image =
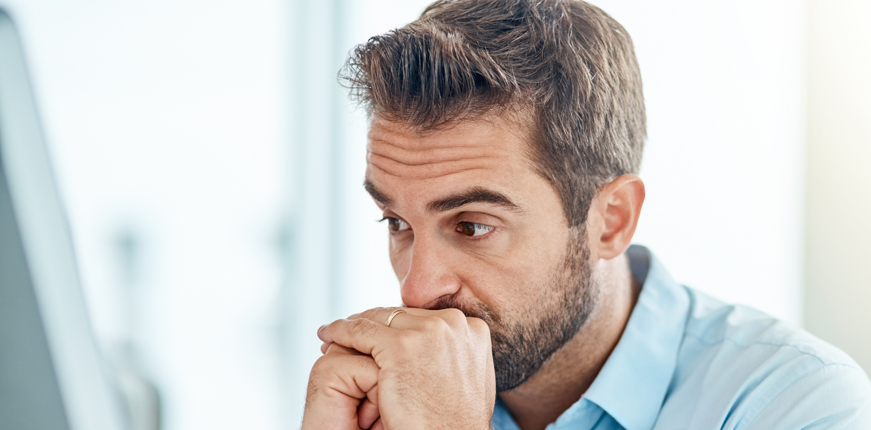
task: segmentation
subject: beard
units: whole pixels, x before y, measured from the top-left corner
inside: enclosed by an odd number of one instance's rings
[[[547,281],[526,286],[528,291],[548,291],[553,292],[538,305],[526,303],[529,307],[518,315],[510,318],[493,312],[491,308],[480,301],[474,304],[461,303],[452,297],[445,297],[430,309],[457,308],[468,317],[477,317],[486,322],[490,329],[495,371],[496,389],[498,393],[516,388],[536,373],[551,356],[576,335],[587,321],[598,300],[598,287],[593,278],[589,250],[585,241],[585,228],[581,227],[571,230],[569,242],[563,258]]]

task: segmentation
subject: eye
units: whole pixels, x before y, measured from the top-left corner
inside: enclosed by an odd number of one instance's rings
[[[389,230],[392,232],[399,232],[404,231],[410,229],[410,226],[403,220],[391,217],[385,217],[380,221],[387,221]]]
[[[477,237],[485,235],[494,229],[494,227],[488,225],[476,223],[466,222],[460,222],[457,227],[456,231],[470,237]]]

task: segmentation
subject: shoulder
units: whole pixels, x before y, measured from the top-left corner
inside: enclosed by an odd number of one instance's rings
[[[687,288],[691,303],[675,372],[663,412],[669,414],[685,407],[692,407],[694,424],[691,428],[755,429],[804,428],[812,423],[846,423],[859,420],[864,423],[855,428],[871,428],[871,384],[863,371],[847,354],[801,329],[746,306],[726,304],[697,291]],[[828,424],[822,428],[853,428],[848,426]]]
[[[684,335],[685,346],[696,344],[705,347],[717,349],[722,353],[736,354],[752,361],[752,357],[757,356],[761,359],[770,359],[769,354],[780,356],[784,359],[793,358],[815,362],[820,365],[837,364],[860,368],[846,353],[807,332],[802,329],[757,310],[746,306],[726,304],[701,292],[685,287],[689,295],[691,304]]]
[[[762,394],[734,428],[742,430],[807,429],[811,428],[871,430],[871,385],[863,372],[855,367],[843,364],[829,364],[821,367],[793,381],[788,381],[782,389],[775,389],[766,395]]]

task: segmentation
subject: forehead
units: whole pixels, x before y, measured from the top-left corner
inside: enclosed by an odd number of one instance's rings
[[[404,123],[389,121],[376,117],[371,122],[368,136],[367,159],[367,179],[401,179],[405,181],[425,181],[451,178],[457,176],[472,176],[481,179],[500,170],[505,174],[529,164],[527,154],[529,147],[524,126],[505,117],[491,116],[476,120],[459,122],[434,130],[422,131],[411,128]]]
[[[420,211],[431,212],[436,208],[444,206],[443,202],[473,201],[490,202],[510,211],[524,211],[537,205],[536,201],[549,191],[549,184],[537,174],[527,155],[529,145],[522,126],[500,117],[484,119],[453,124],[448,127],[422,133],[403,124],[374,118],[370,126],[367,157],[366,188],[381,208],[390,208],[406,218]]]

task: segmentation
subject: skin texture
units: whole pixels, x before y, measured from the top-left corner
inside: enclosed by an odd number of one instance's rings
[[[532,350],[516,347],[515,354],[545,353],[542,366],[522,376],[520,385],[498,394],[522,429],[543,429],[585,392],[616,345],[640,290],[631,277],[624,253],[632,238],[644,198],[644,184],[634,175],[624,175],[603,186],[592,203],[584,228],[569,226],[558,193],[535,170],[527,155],[530,148],[521,122],[494,115],[421,134],[400,124],[375,117],[370,128],[366,179],[369,190],[387,218],[391,259],[407,314],[399,314],[388,328],[383,324],[393,308],[372,310],[326,325],[318,331],[325,352],[311,373],[303,429],[414,428],[489,428],[496,392],[497,372],[504,386],[505,360],[498,360],[500,347],[519,331],[534,332],[555,315],[578,315],[577,308],[586,313],[563,343],[544,353],[537,343]],[[581,267],[570,271],[573,257]]]

